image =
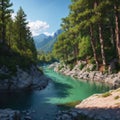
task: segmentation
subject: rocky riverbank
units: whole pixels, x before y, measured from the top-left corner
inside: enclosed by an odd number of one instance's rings
[[[33,120],[31,116],[36,113],[35,112],[34,110],[25,110],[20,112],[19,110],[14,110],[10,109],[6,108],[8,109],[0,109],[0,120]]]
[[[58,63],[54,63],[49,66],[49,68],[53,68],[55,70],[53,71],[59,72],[65,75],[71,76],[71,77],[84,80],[88,80],[97,82],[106,83],[113,87],[113,88],[117,88],[120,87],[120,72],[118,73],[112,73],[112,74],[107,72],[95,71],[95,66],[92,64],[88,64],[84,61],[79,61],[72,69],[71,66],[67,66],[63,64]]]
[[[37,66],[31,65],[32,66],[28,69],[24,70],[22,69],[18,66],[16,66],[16,70],[14,75],[11,76],[11,70],[10,72],[6,66],[2,66],[0,69],[0,91],[16,92],[20,93],[17,91],[32,90],[36,90],[36,89],[40,90],[46,87],[48,83],[49,79],[49,78],[45,76],[42,72]],[[7,109],[0,109],[0,120],[32,120],[31,114],[35,111],[28,110],[24,110],[26,111],[21,112],[17,110]]]
[[[18,67],[20,66],[16,66],[16,70],[15,74],[11,76],[10,74],[11,70],[10,72],[6,66],[2,66],[0,69],[0,75],[3,77],[0,77],[0,89],[1,91],[6,90],[12,91],[14,90],[18,91],[16,90],[20,91],[18,90],[26,90],[41,89],[45,88],[47,86],[49,78],[46,77],[36,66],[32,65],[31,66],[29,69],[24,70],[20,68]]]
[[[20,112],[16,110],[6,109],[0,109],[0,120],[21,120]]]
[[[84,100],[79,104],[75,106],[75,108],[68,111],[59,111],[56,116],[56,120],[120,120],[120,89],[116,89],[118,90],[113,90],[103,94],[96,94]],[[62,74],[70,76],[78,79],[87,80],[98,82],[106,83],[111,85],[112,87],[117,88],[115,87],[120,87],[120,73],[112,73],[96,71],[95,72],[94,65],[90,64],[85,64],[87,63],[83,61],[79,61],[77,65],[75,65],[71,70],[71,67],[70,66],[62,65],[59,63],[54,63],[48,67],[54,69],[54,71],[62,73]]]
[[[106,93],[102,94],[97,94],[90,97],[84,100],[79,104],[74,107],[76,108],[69,111],[66,111],[58,112],[56,119],[57,120],[120,120],[120,87],[119,89],[110,91]]]

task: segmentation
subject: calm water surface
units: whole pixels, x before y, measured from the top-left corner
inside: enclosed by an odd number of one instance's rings
[[[61,104],[77,101],[80,101],[86,98],[95,93],[101,93],[109,90],[109,87],[105,86],[106,85],[92,83],[83,81],[82,80],[80,81],[73,79],[67,76],[64,76],[60,74],[53,72],[53,70],[50,70],[46,68],[44,68],[44,73],[52,79],[49,83],[47,87],[43,90],[39,91],[16,93],[0,93],[0,108],[8,108],[17,109],[21,111],[28,110],[34,111],[34,113],[32,116],[34,120],[54,120],[55,116],[56,113],[61,110],[66,110],[71,108],[66,106],[60,105]]]

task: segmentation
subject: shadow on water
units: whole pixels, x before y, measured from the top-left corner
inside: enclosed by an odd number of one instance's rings
[[[53,86],[56,91],[57,89],[56,94],[57,92],[57,96],[64,97],[62,98],[69,96],[69,92],[68,91],[73,88],[73,87],[67,84],[62,83],[54,82],[54,85]]]
[[[54,90],[54,95],[53,96],[47,97],[45,102],[47,103],[54,104],[61,104],[66,102],[65,100],[64,102],[65,98],[68,98],[66,97],[70,96],[70,92],[69,91],[73,89],[73,86],[70,85],[65,83],[61,83],[56,81],[55,80],[53,85],[52,83],[53,86],[52,87],[55,91]]]
[[[35,113],[33,117],[33,120],[43,120],[44,117],[44,120],[54,120],[55,116],[55,115],[58,111],[63,110],[70,109],[70,107],[64,106],[62,105],[64,104],[82,100],[86,98],[95,93],[99,93],[104,92],[109,90],[105,85],[101,85],[88,82],[75,80],[69,77],[56,73],[51,70],[45,69],[44,71],[46,75],[52,79],[51,81],[50,79],[48,86],[44,89],[39,91],[25,92],[19,92],[12,93],[0,92],[0,109],[5,108],[9,108],[21,110],[21,111],[28,110],[30,109],[35,111]]]
[[[0,92],[0,108],[4,108],[2,109],[7,108],[11,108],[15,109],[20,108],[29,108],[31,104],[31,96],[32,98],[31,94],[32,96],[31,92]]]
[[[53,87],[55,92],[54,96],[47,97],[46,100],[47,103],[56,104],[66,104],[68,103],[81,101],[86,98],[93,94],[98,93],[102,93],[110,89],[109,88],[109,87],[104,85],[104,84],[97,83],[88,81],[82,80],[73,79],[67,76],[62,75],[58,73],[53,72],[52,70],[46,69],[45,70],[46,75],[52,79],[53,84],[52,88]]]

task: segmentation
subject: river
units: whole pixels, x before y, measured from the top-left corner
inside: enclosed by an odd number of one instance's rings
[[[56,113],[61,110],[67,110],[72,108],[61,104],[63,104],[71,102],[80,101],[88,97],[93,94],[97,93],[101,93],[105,92],[109,90],[109,87],[105,86],[106,85],[92,83],[73,79],[67,76],[65,76],[55,72],[52,70],[45,68],[44,69],[44,73],[49,77],[52,79],[49,83],[47,87],[43,90],[39,91],[39,90],[31,92],[13,93],[0,93],[0,108],[8,108],[17,109],[21,111],[27,110],[29,111],[33,111],[32,118],[33,116],[33,120],[54,120],[55,116]]]

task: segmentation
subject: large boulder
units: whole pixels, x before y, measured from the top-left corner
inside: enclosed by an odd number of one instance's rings
[[[42,72],[40,72],[36,66],[32,65],[29,70],[24,70],[20,68],[18,67],[20,66],[15,67],[17,68],[16,74],[15,75],[10,77],[11,78],[1,79],[0,80],[0,90],[23,90],[30,89],[34,89],[36,88],[41,89],[45,87],[47,85],[48,81],[49,77],[48,79],[45,75],[44,76]]]

